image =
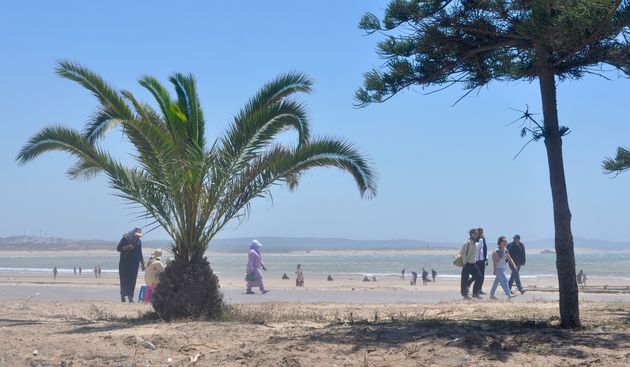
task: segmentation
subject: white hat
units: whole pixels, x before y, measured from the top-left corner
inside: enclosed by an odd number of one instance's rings
[[[256,245],[258,247],[262,247],[263,245],[257,240],[255,239],[252,241],[252,245]]]
[[[154,259],[160,259],[162,256],[162,250],[160,249],[155,249],[152,255]]]

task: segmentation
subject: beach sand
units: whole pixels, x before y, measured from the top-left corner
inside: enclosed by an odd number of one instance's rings
[[[404,280],[394,276],[378,278],[376,282],[361,282],[361,276],[336,276],[333,282],[326,281],[324,276],[306,277],[306,288],[295,288],[294,280],[266,277],[269,294],[245,295],[242,277],[219,276],[229,310],[221,322],[190,321],[165,323],[155,318],[150,305],[118,302],[118,276],[107,272],[97,280],[89,273],[82,276],[64,275],[58,277],[2,275],[0,282],[0,367],[9,366],[496,366],[627,366],[630,361],[630,292],[623,281],[593,280],[580,296],[580,312],[585,328],[576,332],[558,329],[557,281],[553,277],[523,279],[528,292],[510,301],[462,300],[459,294],[459,279],[438,277],[437,282],[410,286],[408,277]],[[492,281],[490,276],[484,288],[488,292]]]
[[[565,331],[557,328],[557,302],[497,303],[449,302],[427,305],[286,304],[270,303],[231,306],[227,321],[214,322],[192,321],[166,323],[151,318],[146,305],[82,301],[58,302],[8,301],[0,301],[0,366],[496,366],[626,366],[630,361],[629,303],[606,304],[585,302],[581,306],[581,317],[585,328],[578,331]]]

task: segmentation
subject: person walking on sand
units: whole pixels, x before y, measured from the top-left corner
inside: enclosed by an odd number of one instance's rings
[[[423,267],[422,272],[422,277],[423,285],[427,285],[427,284],[429,280],[428,278],[429,274]]]
[[[475,246],[476,246],[475,251],[476,260],[475,265],[479,270],[480,278],[478,282],[473,278],[470,279],[468,283],[468,287],[475,282],[474,287],[473,292],[479,295],[483,295],[486,293],[482,291],[483,280],[484,282],[485,264],[485,260],[484,247],[487,254],[487,247],[485,243],[485,239],[480,238],[483,234],[483,228],[477,228],[478,237]]]
[[[405,268],[403,266],[401,273],[401,277],[403,281],[405,278]]]
[[[580,270],[576,277],[577,279],[578,286],[579,284],[580,286],[583,282],[583,276],[584,274],[582,269],[580,269]]]
[[[97,270],[98,278],[101,278],[102,268],[100,264],[97,266]]]
[[[253,287],[258,287],[262,294],[269,292],[264,287],[262,270],[266,271],[267,270],[262,260],[262,256],[260,250],[262,244],[256,240],[253,240],[248,253],[248,262],[246,268],[246,279],[247,283],[246,294],[255,294],[252,290]]]
[[[477,247],[478,254],[477,259],[477,263],[476,263],[481,275],[481,279],[479,287],[479,294],[484,295],[485,293],[482,289],[485,278],[485,269],[488,264],[487,249],[486,239],[485,238],[483,228],[479,227],[478,230],[478,240]]]
[[[493,284],[490,291],[490,299],[494,300],[499,299],[494,296],[498,285],[501,285],[508,300],[514,296],[510,292],[507,278],[505,274],[506,262],[514,263],[507,250],[507,238],[504,236],[500,236],[497,243],[498,249],[492,253],[493,267],[493,273],[495,277]]]
[[[508,244],[507,248],[510,255],[513,260],[514,266],[510,262],[510,267],[512,271],[509,281],[508,280],[510,291],[514,283],[516,283],[517,288],[522,294],[526,293],[521,283],[520,276],[520,271],[521,267],[525,265],[526,261],[526,254],[524,244],[520,240],[520,235],[516,234],[513,238],[513,243]]]
[[[418,275],[416,271],[413,271],[411,272],[412,276],[411,285],[416,285],[416,283]]]
[[[96,266],[94,266],[93,271],[95,278],[98,278],[98,267]]]
[[[478,232],[476,228],[474,228],[469,231],[469,239],[464,244],[460,251],[460,255],[464,263],[461,274],[460,290],[461,294],[464,299],[470,299],[469,292],[469,285],[474,281],[473,292],[473,297],[475,298],[482,299],[478,292],[480,283],[481,275],[477,266],[476,267],[477,256],[476,245],[478,237]],[[469,282],[469,278],[472,278],[472,282]]]
[[[57,266],[54,266],[53,271],[53,277],[55,280],[58,273],[58,271]]]
[[[76,265],[73,269],[73,273],[76,277],[77,274],[77,270]]]
[[[125,296],[129,302],[133,304],[133,300],[138,271],[138,266],[141,265],[142,270],[145,270],[145,265],[142,253],[141,243],[142,229],[137,227],[123,235],[117,247],[117,251],[120,252],[119,268],[120,288],[121,302],[126,302]]]
[[[79,277],[82,273],[82,267],[79,267]]]
[[[431,271],[432,278],[432,282],[435,282],[436,281],[437,273],[433,268]]]
[[[296,277],[296,287],[303,287],[304,285],[304,277],[303,270],[301,264],[297,264]]]

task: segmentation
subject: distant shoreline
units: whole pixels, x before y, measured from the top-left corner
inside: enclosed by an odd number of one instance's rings
[[[270,254],[311,255],[317,256],[322,255],[364,255],[395,254],[402,255],[406,254],[455,255],[459,250],[459,248],[451,247],[424,247],[416,249],[398,249],[394,248],[372,249],[345,249],[333,250],[329,249],[321,250],[268,251],[265,253]],[[117,252],[115,247],[111,249],[68,249],[54,250],[46,249],[10,250],[0,249],[0,256],[9,257],[29,256],[48,257],[54,257],[73,256],[79,254],[83,256],[107,256]],[[582,248],[575,248],[575,254],[625,254],[630,253],[630,249],[620,250],[606,250]],[[207,254],[213,255],[246,253],[247,248],[240,251],[212,251],[211,247]],[[542,254],[541,251],[546,250],[541,248],[527,248],[528,254],[539,254],[551,256],[555,256],[555,253]],[[143,252],[147,256],[157,248],[168,251],[170,246],[162,247],[143,247]]]

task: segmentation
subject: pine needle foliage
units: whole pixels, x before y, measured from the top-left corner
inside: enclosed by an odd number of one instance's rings
[[[568,79],[578,79],[587,74],[604,76],[604,68],[615,70],[620,75],[630,76],[630,0],[391,0],[386,8],[382,20],[370,13],[364,15],[358,26],[369,34],[381,35],[376,52],[383,61],[382,65],[364,74],[364,84],[355,93],[356,106],[364,107],[372,103],[382,103],[412,86],[419,86],[430,93],[459,84],[466,91],[463,98],[470,93],[495,81],[539,80],[544,119],[533,131],[521,130],[522,135],[532,134],[532,141],[544,140],[547,153],[553,204],[558,274],[560,290],[560,314],[562,327],[579,328],[580,322],[571,219],[565,180],[562,152],[562,138],[570,130],[558,123],[556,82]],[[605,171],[618,172],[629,168],[627,150],[619,148],[617,159],[607,159],[603,165]]]

